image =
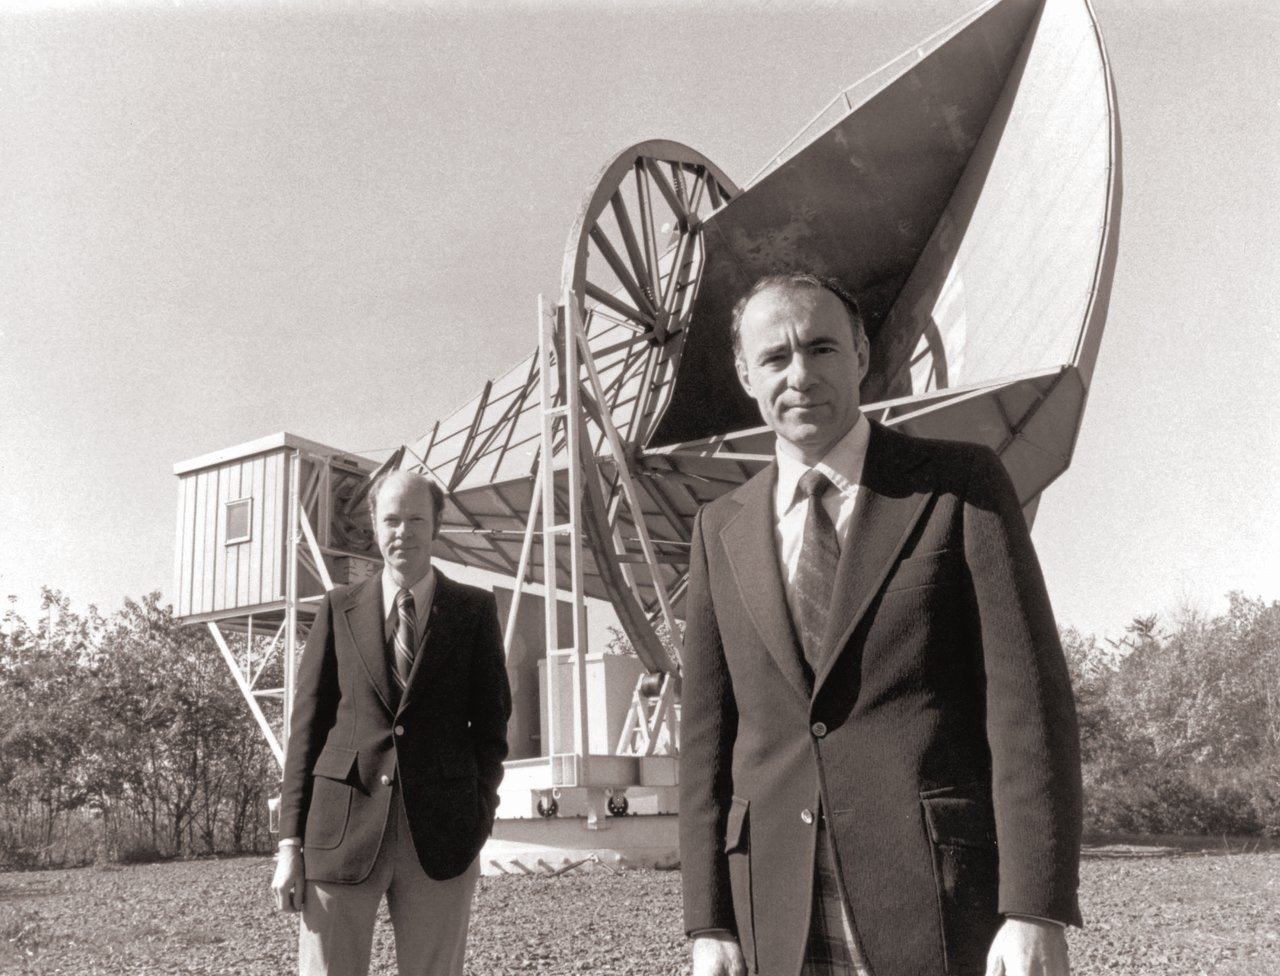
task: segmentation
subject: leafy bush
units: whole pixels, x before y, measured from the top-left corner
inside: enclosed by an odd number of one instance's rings
[[[85,616],[73,612],[63,594],[45,590],[40,618],[32,625],[11,610],[0,617],[0,866],[25,868],[90,864],[115,858],[136,861],[195,854],[261,850],[269,845],[265,796],[276,787],[277,768],[214,644],[203,630],[181,627],[155,593],[138,601],[126,600],[121,611],[105,618],[93,607]]]
[[[118,863],[128,865],[154,863],[164,859],[156,845],[146,841],[137,841],[120,850],[115,860]]]
[[[1231,593],[1227,614],[1211,619],[1189,612],[1176,621],[1172,634],[1161,631],[1156,616],[1135,618],[1125,640],[1107,648],[1071,629],[1062,634],[1073,679],[1080,721],[1084,765],[1086,827],[1094,831],[1280,836],[1280,603],[1267,604]]]
[[[1249,796],[1237,788],[1227,787],[1216,790],[1208,790],[1196,784],[1183,774],[1174,773],[1146,781],[1125,781],[1118,784],[1095,787],[1086,794],[1086,808],[1092,829],[1134,833],[1228,835],[1248,835],[1262,833],[1264,824]]]

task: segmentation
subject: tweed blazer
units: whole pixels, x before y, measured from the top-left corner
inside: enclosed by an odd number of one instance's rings
[[[912,438],[873,423],[849,541],[841,553],[822,664],[809,670],[788,616],[774,538],[776,465],[701,510],[694,530],[683,667],[680,791],[680,829],[686,929],[726,928],[736,932],[750,971],[775,976],[799,974],[808,926],[818,821],[826,818],[856,932],[874,976],[980,973],[1002,914],[1025,914],[1080,924],[1077,896],[1081,806],[1078,730],[1067,670],[1027,525],[1007,474],[993,451],[976,445]]]
[[[489,592],[449,580],[437,570],[435,596],[403,696],[391,678],[379,576],[331,591],[321,602],[298,671],[282,789],[280,834],[302,837],[306,875],[309,880],[354,883],[367,877],[379,852],[395,783],[398,779],[418,857],[427,876],[441,881],[459,875],[471,864],[491,831],[507,746],[506,736],[511,700],[495,600]]]

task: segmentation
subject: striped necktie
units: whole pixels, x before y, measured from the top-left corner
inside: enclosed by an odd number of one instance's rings
[[[796,623],[805,657],[812,669],[817,672],[823,656],[822,642],[827,628],[833,586],[839,559],[839,543],[835,527],[822,502],[822,497],[833,484],[827,476],[815,469],[810,469],[799,479],[798,488],[809,500],[795,582],[795,593],[798,616]]]
[[[416,618],[414,600],[411,592],[407,589],[401,589],[395,599],[398,621],[393,641],[394,666],[393,670],[398,687],[403,692],[407,684],[414,660],[416,641]]]

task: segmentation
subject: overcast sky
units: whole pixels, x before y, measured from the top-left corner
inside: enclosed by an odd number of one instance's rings
[[[611,4],[19,3],[0,16],[0,589],[29,615],[44,584],[111,612],[127,596],[172,589],[176,462],[282,430],[375,457],[421,433],[533,348],[536,294],[556,289],[566,234],[597,171],[620,148],[645,138],[670,137],[696,147],[742,183],[839,90],[976,5],[972,0],[859,0],[838,4],[738,2]],[[1044,496],[1034,533],[1060,622],[1115,636],[1132,616],[1187,605],[1216,612],[1228,590],[1280,599],[1280,434],[1280,199],[1274,187],[1280,168],[1280,14],[1270,2],[1098,0],[1096,6],[1116,77],[1124,150],[1123,215],[1113,301],[1073,466]]]

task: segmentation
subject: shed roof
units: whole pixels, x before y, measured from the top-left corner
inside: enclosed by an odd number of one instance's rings
[[[255,440],[202,455],[192,459],[174,464],[173,471],[175,475],[181,475],[281,449],[297,449],[311,454],[327,456],[361,470],[370,471],[377,467],[377,463],[365,457],[335,448],[286,432],[279,432]]]

